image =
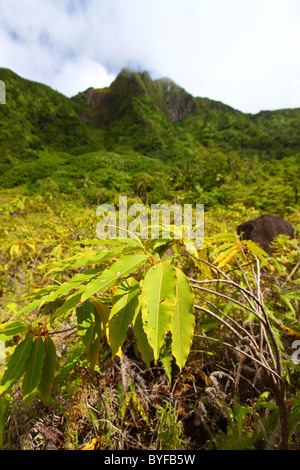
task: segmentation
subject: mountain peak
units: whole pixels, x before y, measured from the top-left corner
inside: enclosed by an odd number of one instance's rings
[[[248,115],[229,107],[222,103],[205,98],[194,97],[168,77],[152,80],[148,72],[135,72],[127,68],[123,68],[112,84],[102,89],[90,88],[70,99],[44,85],[26,80],[6,69],[0,69],[0,80],[5,81],[7,101],[6,105],[0,106],[0,127],[2,137],[0,141],[0,161],[8,161],[12,158],[35,159],[41,150],[48,148],[76,151],[102,148],[115,151],[131,149],[151,157],[158,157],[162,159],[181,158],[200,151],[204,148],[217,148],[226,151],[242,151],[252,155],[260,154],[275,156],[279,158],[299,152],[300,144],[299,133],[294,131],[298,128],[300,109],[263,112],[256,115]]]
[[[182,88],[169,78],[165,77],[153,81],[147,71],[140,72],[136,72],[129,68],[123,68],[110,86],[104,89],[98,89],[90,88],[79,95],[88,106],[97,110],[98,117],[95,121],[95,113],[93,113],[93,123],[98,123],[106,126],[110,121],[115,119],[118,114],[131,99],[136,99],[140,100],[140,106],[144,101],[144,106],[153,107],[154,106],[164,114],[167,119],[174,123],[183,119],[196,110],[196,100]],[[84,119],[91,122],[87,115]],[[76,101],[79,98],[75,97]]]

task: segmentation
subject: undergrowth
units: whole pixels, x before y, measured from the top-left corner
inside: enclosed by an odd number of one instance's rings
[[[167,285],[173,290],[172,266],[187,279],[193,294],[194,325],[191,344],[184,349],[186,359],[181,362],[171,333],[164,329],[164,342],[156,351],[150,335],[148,345],[141,347],[137,333],[137,317],[132,317],[118,341],[103,322],[97,341],[95,354],[87,328],[80,323],[80,305],[62,309],[63,303],[77,292],[67,287],[74,276],[84,276],[86,268],[101,269],[101,258],[104,248],[99,242],[91,246],[97,221],[92,211],[78,206],[74,212],[74,202],[54,200],[50,195],[10,199],[3,191],[2,196],[1,300],[2,322],[0,334],[6,345],[6,363],[1,366],[1,449],[274,449],[279,447],[298,450],[300,405],[299,390],[299,364],[292,360],[295,341],[299,341],[299,253],[296,240],[279,237],[273,245],[273,256],[269,256],[253,244],[240,241],[234,233],[242,212],[245,218],[258,215],[256,210],[236,204],[226,210],[219,208],[207,213],[205,244],[201,250],[191,252],[178,242],[155,245],[142,244],[139,249],[153,260],[145,270],[125,273],[125,280],[135,279],[144,290],[148,272],[154,277],[161,263],[170,265]],[[8,388],[4,372],[17,346],[28,332],[55,346],[57,363],[53,371],[50,389],[28,388],[25,368]],[[102,292],[92,289],[86,301],[102,303],[101,312],[110,311],[116,315],[116,297],[122,284],[116,283]],[[108,248],[114,256],[105,260],[104,267],[108,272],[123,254],[117,251],[118,244]],[[290,214],[295,229],[300,226],[297,212]],[[40,299],[44,302],[32,308],[27,306]],[[149,343],[153,347],[154,356],[148,354]],[[54,294],[60,284],[61,296]],[[134,246],[129,244],[126,256]],[[132,280],[133,295],[136,283]]]

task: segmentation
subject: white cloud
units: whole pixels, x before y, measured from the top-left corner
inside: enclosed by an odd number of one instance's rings
[[[64,63],[58,74],[54,77],[52,85],[54,89],[58,90],[69,97],[76,95],[79,91],[84,91],[93,84],[99,88],[108,87],[115,77],[115,75],[108,73],[106,69],[102,65],[97,63],[90,59],[82,58],[84,59],[72,61],[70,60]]]
[[[116,0],[0,0],[2,15],[0,19],[0,66],[5,66],[24,76],[50,85],[69,96],[89,86],[100,87],[108,85],[123,66],[149,71],[153,78],[168,76],[195,96],[204,96],[221,101],[247,112],[257,112],[261,109],[271,109],[300,106],[297,91],[293,91],[300,76],[300,0],[212,0]]]

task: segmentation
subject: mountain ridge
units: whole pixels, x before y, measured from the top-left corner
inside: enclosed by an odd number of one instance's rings
[[[6,69],[0,69],[0,80],[5,81],[7,94],[6,104],[0,106],[0,188],[11,188],[24,185],[25,191],[57,192],[81,196],[93,204],[100,200],[111,201],[117,193],[131,194],[147,202],[173,199],[188,202],[201,199],[204,204],[229,203],[238,200],[268,208],[279,200],[275,193],[281,187],[281,211],[291,201],[298,202],[298,181],[300,150],[300,108],[271,111],[263,111],[255,115],[245,114],[223,103],[200,97],[194,97],[168,78],[153,80],[147,72],[134,72],[124,68],[110,86],[100,89],[90,88],[70,99],[45,85],[25,79]],[[257,190],[265,194],[261,201],[257,201]]]
[[[123,69],[109,87],[102,89],[90,88],[72,98],[76,110],[81,119],[90,124],[104,128],[112,128],[104,132],[110,136],[106,139],[106,145],[111,148],[113,139],[123,145],[129,145],[128,132],[133,136],[133,146],[135,150],[157,157],[168,145],[170,158],[174,158],[174,149],[171,141],[175,139],[175,134],[187,132],[193,141],[195,146],[201,145],[205,147],[214,145],[225,150],[245,149],[252,152],[261,151],[269,152],[279,157],[300,149],[300,139],[294,135],[292,141],[293,145],[291,151],[283,152],[282,145],[277,153],[275,149],[277,142],[278,134],[274,135],[274,129],[269,132],[268,126],[264,121],[264,116],[273,117],[283,112],[287,121],[300,119],[300,108],[295,108],[291,110],[263,111],[257,114],[246,114],[223,103],[206,98],[194,97],[170,79],[164,78],[153,80],[147,72],[137,72],[127,69]],[[140,135],[137,140],[135,136],[136,130],[133,120],[148,134],[148,143]],[[287,148],[289,144],[289,135],[283,145]],[[122,125],[128,120],[128,126]],[[148,144],[152,136],[152,145]],[[142,141],[140,145],[136,145],[137,141]],[[153,119],[148,119],[152,115]]]
[[[111,85],[101,89],[89,88],[73,97],[69,98],[45,85],[22,78],[8,69],[0,69],[0,79],[6,82],[7,104],[0,107],[1,124],[0,159],[8,153],[18,157],[18,153],[29,154],[48,146],[75,152],[82,152],[100,149],[117,150],[121,147],[134,150],[155,158],[176,159],[176,154],[184,155],[187,147],[191,150],[203,147],[216,147],[226,151],[238,150],[256,153],[265,158],[266,154],[279,158],[300,151],[300,134],[297,130],[297,124],[300,120],[300,108],[266,111],[255,114],[244,113],[225,104],[208,98],[194,97],[168,77],[152,80],[148,72],[135,72],[124,67]],[[17,108],[21,109],[21,114],[17,112]]]

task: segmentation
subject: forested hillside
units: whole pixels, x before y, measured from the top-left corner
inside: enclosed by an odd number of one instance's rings
[[[298,204],[298,192],[300,139],[299,132],[300,110],[294,109],[246,115],[223,104],[204,98],[194,98],[169,79],[152,80],[146,72],[141,74],[123,70],[109,88],[99,90],[89,89],[70,100],[46,86],[24,80],[8,70],[1,69],[0,78],[6,83],[7,104],[1,107],[1,188],[11,188],[25,184],[28,194],[50,188],[58,193],[73,194],[92,204],[110,199],[113,191],[130,193],[146,202],[158,202],[162,199],[188,201],[200,200],[209,207],[218,204],[229,204],[238,200],[260,209],[282,211],[287,205]],[[257,187],[261,197],[257,199]]]
[[[139,73],[124,68],[110,86],[103,89],[90,88],[70,99],[44,85],[26,80],[7,69],[0,69],[0,78],[6,86],[6,104],[0,105],[0,301],[1,307],[0,322],[0,448],[7,449],[235,449],[299,449],[300,398],[299,393],[300,367],[296,344],[300,340],[299,313],[299,244],[300,109],[264,110],[255,115],[243,113],[206,97],[194,97],[168,78],[153,80],[147,72]],[[128,204],[138,203],[151,209],[151,204],[204,204],[204,243],[201,249],[192,249],[185,239],[150,239],[99,240],[96,234],[98,205],[108,203],[119,209],[119,196],[127,196]],[[251,240],[241,240],[237,234],[239,224],[265,213],[279,215],[292,224],[295,238],[281,235],[273,242],[271,254],[265,252]]]

